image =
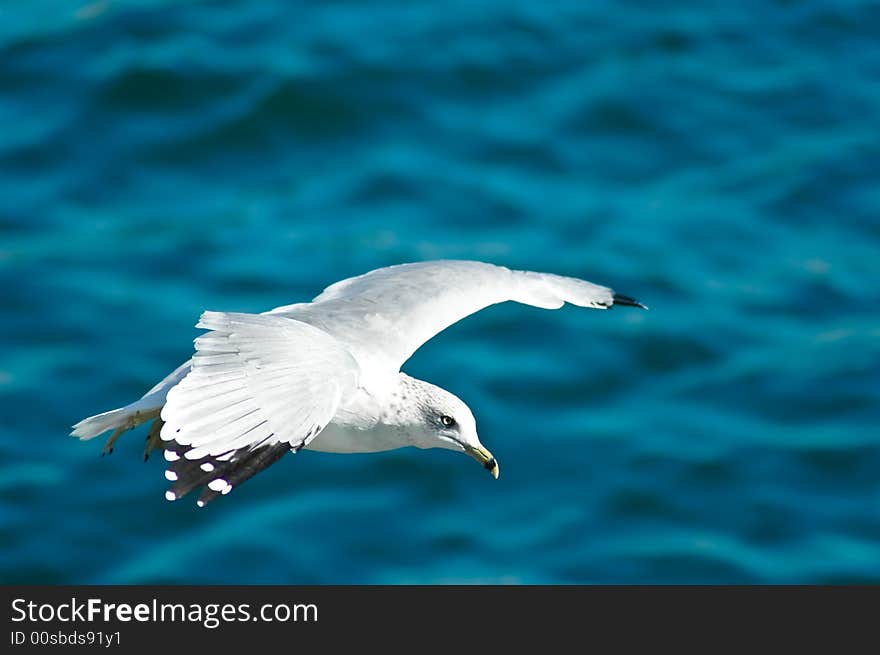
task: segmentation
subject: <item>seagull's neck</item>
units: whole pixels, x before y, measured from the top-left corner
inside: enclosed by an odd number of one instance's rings
[[[361,429],[406,427],[418,424],[422,419],[422,408],[434,385],[411,377],[403,373],[396,373],[388,376],[372,377],[370,383],[364,386],[340,408],[333,422]]]
[[[384,379],[374,379],[373,384],[361,389],[339,409],[333,420],[306,449],[330,452],[374,452],[410,446],[426,447],[421,430],[425,400],[434,386],[401,373]]]
[[[374,396],[379,408],[379,423],[386,426],[408,429],[423,422],[423,412],[428,398],[434,385],[409,376],[401,372],[394,378],[386,383]]]

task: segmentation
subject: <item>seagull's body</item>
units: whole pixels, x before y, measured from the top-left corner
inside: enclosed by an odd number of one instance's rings
[[[400,372],[400,367],[422,343],[455,322],[487,306],[509,300],[554,310],[567,302],[586,307],[609,308],[615,305],[643,306],[632,299],[586,281],[549,274],[517,271],[480,262],[437,261],[390,266],[332,284],[311,302],[279,307],[263,314],[204,312],[197,326],[209,331],[196,339],[196,354],[134,403],[84,420],[74,426],[73,435],[86,440],[113,428],[106,452],[123,431],[153,419],[147,449],[163,447],[169,466],[165,477],[173,483],[165,498],[172,501],[198,487],[204,487],[199,506],[232,489],[288,452],[304,449],[338,453],[375,452],[410,446],[421,448],[439,447],[467,452],[498,478],[496,459],[480,444],[472,411],[454,394]]]

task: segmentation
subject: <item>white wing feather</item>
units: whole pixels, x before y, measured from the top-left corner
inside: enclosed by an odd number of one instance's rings
[[[343,398],[357,387],[359,368],[352,356],[335,338],[308,324],[278,316],[205,312],[196,326],[210,331],[195,340],[196,351],[190,372],[169,391],[161,415],[164,422],[160,438],[190,447],[184,456],[188,459],[199,459],[207,455],[217,456],[245,446],[256,447],[286,441],[293,449],[305,445],[329,423]]]
[[[315,326],[336,337],[355,356],[362,368],[398,369],[422,344],[457,321],[490,305],[506,301],[512,301],[548,309],[557,309],[567,302],[580,306],[606,309],[614,304],[615,295],[611,289],[578,279],[550,274],[513,270],[481,262],[440,260],[391,266],[337,282],[326,289],[310,303],[302,303],[278,308],[269,313],[292,317]]]

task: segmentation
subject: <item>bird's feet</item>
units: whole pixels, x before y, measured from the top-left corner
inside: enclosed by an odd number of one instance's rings
[[[146,439],[144,453],[144,461],[147,461],[152,450],[159,448],[159,449],[163,449],[163,443],[160,436],[161,430],[164,422],[161,418],[157,418],[153,421]]]

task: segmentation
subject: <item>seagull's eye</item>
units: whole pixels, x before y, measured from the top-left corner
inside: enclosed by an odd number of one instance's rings
[[[441,424],[445,427],[452,427],[456,425],[456,421],[452,417],[447,415],[444,415],[440,417]]]

